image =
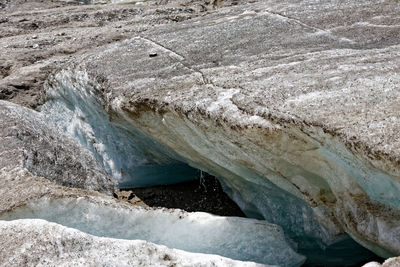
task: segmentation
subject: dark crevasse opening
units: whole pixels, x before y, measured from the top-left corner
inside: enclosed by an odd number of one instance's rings
[[[206,212],[217,215],[226,216],[247,217],[238,206],[223,190],[220,183],[215,177],[199,171],[199,178],[195,180],[176,184],[155,186],[149,187],[125,189],[119,194],[118,191],[114,196],[117,198],[125,200],[132,203],[136,203],[141,200],[146,205],[152,207],[160,207],[177,209],[181,209],[190,212]]]
[[[89,5],[93,4],[93,1],[91,0],[74,0],[77,2],[85,5]]]
[[[312,248],[308,249],[301,249],[298,251],[300,254],[307,255],[307,259],[303,266],[345,266],[352,267],[361,266],[366,263],[373,261],[380,262],[382,263],[385,260],[372,252],[367,249],[363,247],[353,240],[350,236],[346,235],[341,242],[339,242],[328,247],[325,250]]]

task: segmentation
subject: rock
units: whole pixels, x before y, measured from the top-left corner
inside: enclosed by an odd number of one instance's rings
[[[125,119],[121,124],[138,129],[176,153],[190,165],[209,172],[221,178],[226,190],[247,214],[279,224],[302,247],[305,241],[311,239],[328,246],[339,242],[338,236],[346,232],[359,243],[383,257],[400,254],[400,238],[398,228],[400,217],[400,154],[399,91],[397,87],[400,77],[397,70],[399,42],[398,28],[389,24],[382,28],[375,25],[391,20],[399,7],[391,2],[367,1],[360,3],[348,2],[344,5],[316,2],[310,10],[308,0],[294,4],[278,2],[260,2],[222,8],[216,13],[175,24],[161,25],[129,40],[93,51],[74,60],[70,67],[51,78],[61,88],[71,87],[77,90],[82,84],[73,81],[81,77],[88,77],[83,85],[101,81],[102,94],[97,96],[97,101],[103,104],[111,117]],[[150,51],[157,51],[158,57],[148,58]],[[337,13],[345,14],[338,19]],[[383,30],[387,26],[393,31]],[[69,84],[63,82],[66,76]]]

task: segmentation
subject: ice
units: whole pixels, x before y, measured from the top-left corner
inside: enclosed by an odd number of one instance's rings
[[[192,253],[187,252],[139,240],[126,240],[98,237],[86,234],[77,230],[41,220],[33,219],[35,220],[17,220],[9,222],[0,221],[0,240],[7,240],[7,245],[2,247],[0,251],[0,257],[4,266],[117,266],[206,266],[248,267],[265,266],[251,262],[236,261],[215,255]]]
[[[149,138],[129,124],[124,119],[117,116],[111,117],[107,114],[102,100],[100,87],[96,83],[88,81],[87,72],[81,72],[73,78],[67,72],[63,71],[54,77],[54,86],[50,86],[47,91],[49,100],[40,110],[47,118],[73,137],[92,152],[108,173],[118,180],[120,188],[144,187],[154,185],[176,183],[197,178],[197,171],[182,162],[179,156],[173,152],[163,147],[155,141]]]
[[[65,70],[56,75],[54,84],[48,91],[53,98],[43,107],[43,112],[91,149],[109,172],[120,181],[120,186],[158,184],[165,179],[173,183],[190,177],[181,170],[177,175],[178,165],[185,170],[192,170],[196,177],[196,171],[179,162],[184,160],[189,164],[219,177],[224,185],[224,189],[249,217],[266,220],[271,223],[280,225],[291,240],[310,257],[322,253],[334,246],[346,250],[349,246],[356,252],[364,249],[354,242],[348,246],[342,243],[349,239],[347,232],[354,238],[357,234],[355,230],[342,223],[335,217],[340,217],[336,210],[341,208],[340,201],[348,202],[352,195],[366,195],[372,200],[395,208],[399,206],[396,192],[400,190],[399,185],[392,177],[367,166],[350,152],[328,136],[316,132],[313,139],[295,129],[265,128],[266,137],[248,127],[247,134],[243,134],[223,125],[218,127],[205,118],[193,115],[186,117],[178,116],[173,112],[163,113],[140,111],[140,116],[136,117],[133,106],[130,114],[121,108],[125,96],[111,96],[99,85],[89,79],[85,71],[72,71]],[[235,115],[236,107],[231,100],[236,91],[232,89],[219,96],[214,104],[209,106],[208,112],[212,115],[216,112],[224,112]],[[357,242],[377,252],[376,248],[359,238]],[[176,152],[172,152],[146,136],[141,131],[145,132],[159,142]],[[326,258],[326,263],[339,257],[333,254],[332,258]],[[113,100],[107,104],[102,103],[102,99]],[[314,140],[324,140],[324,146]],[[69,116],[57,116],[69,112]],[[342,261],[351,264],[355,262]],[[350,217],[350,213],[344,214]]]
[[[249,217],[265,220],[281,226],[287,235],[307,257],[320,260],[319,255],[326,255],[322,264],[327,264],[336,261],[342,264],[357,264],[362,257],[341,257],[349,248],[359,255],[365,254],[369,257],[374,255],[355,242],[346,242],[350,239],[337,219],[331,204],[340,202],[336,199],[347,199],[347,190],[351,189],[352,194],[357,194],[362,191],[346,168],[339,166],[342,162],[329,159],[314,140],[300,141],[303,136],[297,140],[288,135],[280,134],[280,130],[265,130],[266,137],[250,128],[242,132],[233,130],[227,125],[216,125],[208,119],[193,115],[187,117],[177,116],[172,111],[160,114],[149,112],[136,119],[135,123],[147,132],[155,131],[164,132],[159,136],[154,136],[160,142],[172,148],[190,164],[219,178],[228,194]],[[293,136],[302,134],[293,129]],[[353,237],[353,230],[347,232]]]
[[[288,243],[281,227],[259,220],[234,217],[222,217],[200,212],[189,213],[179,210],[157,209],[156,210],[131,207],[116,206],[113,202],[97,202],[90,199],[65,199],[51,200],[44,198],[39,201],[24,207],[20,207],[11,212],[2,215],[0,219],[9,220],[32,218],[42,219],[76,229],[97,236],[131,240],[136,239],[144,240],[169,247],[197,253],[215,254],[237,260],[284,266],[300,266],[306,258],[296,253]]]

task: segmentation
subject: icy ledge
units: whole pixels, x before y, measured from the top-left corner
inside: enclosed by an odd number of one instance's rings
[[[103,199],[91,197],[73,198],[53,199],[45,198],[15,209],[0,216],[1,220],[10,220],[30,218],[42,219],[76,229],[96,236],[132,240],[137,239],[144,240],[169,247],[197,253],[215,254],[236,260],[257,262],[258,263],[285,266],[299,266],[305,261],[305,257],[296,253],[287,242],[281,227],[263,221],[233,217],[220,217],[205,213],[189,213],[178,210],[156,209],[147,209],[122,205]]]
[[[209,255],[186,252],[139,240],[125,240],[93,236],[74,229],[68,228],[57,224],[35,219],[31,220],[27,219],[8,222],[4,221],[0,221],[0,238],[3,242],[0,252],[0,257],[2,261],[1,265],[8,266],[19,266],[23,265],[36,266],[138,266],[227,266],[249,267],[264,266],[265,265],[248,262],[241,262],[214,255]]]

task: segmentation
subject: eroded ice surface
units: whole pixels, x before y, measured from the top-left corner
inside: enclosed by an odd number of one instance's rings
[[[57,224],[35,219],[36,220],[17,220],[9,222],[4,221],[0,221],[0,239],[6,242],[0,251],[1,265],[8,266],[118,266],[213,266],[247,267],[266,266],[250,262],[241,262],[214,255],[191,253],[175,249],[171,249],[166,247],[139,240],[126,240],[98,237],[87,234],[80,231],[62,226]]]
[[[199,212],[189,213],[178,210],[170,210],[164,209],[148,210],[140,208],[125,207],[117,206],[111,202],[105,202],[97,203],[93,200],[84,198],[51,200],[46,197],[39,201],[20,208],[2,215],[0,219],[9,220],[28,218],[38,218],[53,222],[97,236],[124,239],[139,239],[191,252],[211,254],[215,254],[237,260],[250,261],[266,264],[274,264],[282,266],[300,266],[306,258],[296,253],[288,243],[281,227],[259,220],[231,217],[221,217]]]
[[[198,174],[196,170],[181,162],[177,154],[163,147],[155,141],[149,138],[129,124],[122,118],[117,116],[111,117],[107,112],[100,96],[103,92],[100,86],[96,82],[88,81],[87,72],[80,72],[79,76],[72,77],[66,71],[57,74],[47,93],[49,99],[41,110],[44,115],[63,130],[72,136],[92,152],[108,173],[118,180],[120,188],[144,187],[154,185],[175,183],[195,179]]]

